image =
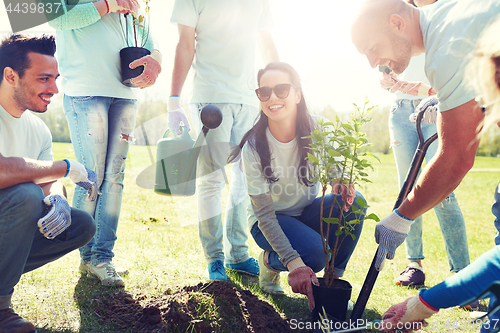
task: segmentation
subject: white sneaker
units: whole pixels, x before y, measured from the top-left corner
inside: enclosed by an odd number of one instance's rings
[[[125,286],[125,283],[121,276],[117,274],[115,267],[110,261],[109,263],[102,263],[95,266],[90,264],[90,273],[100,279],[103,285],[120,286]]]
[[[84,274],[91,273],[91,272],[90,268],[91,264],[90,262],[86,263],[82,261],[80,263],[79,269],[80,273]],[[121,276],[122,277],[126,276],[129,274],[129,270],[123,267],[113,264],[114,267],[117,274]]]
[[[264,257],[265,251],[262,251],[259,256],[259,285],[262,290],[267,293],[272,294],[279,295],[284,294],[284,291],[280,285],[280,273],[270,269],[265,265]]]
[[[350,311],[352,311],[354,306],[353,302],[349,299],[348,302],[347,310]]]

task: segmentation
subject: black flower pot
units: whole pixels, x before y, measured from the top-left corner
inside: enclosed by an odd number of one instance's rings
[[[339,279],[334,280],[332,287],[329,288],[325,286],[325,282],[324,278],[318,278],[320,285],[318,286],[312,284],[315,307],[312,311],[312,320],[316,321],[320,320],[320,313],[324,318],[323,312],[323,308],[330,319],[336,319],[336,321],[345,321],[347,310],[349,300],[352,292],[352,285],[347,281]]]
[[[148,49],[140,47],[127,47],[120,50],[121,68],[121,75],[123,84],[129,87],[135,87],[135,85],[130,82],[130,79],[134,78],[142,74],[145,66],[139,66],[132,70],[129,66],[130,63],[151,53]]]

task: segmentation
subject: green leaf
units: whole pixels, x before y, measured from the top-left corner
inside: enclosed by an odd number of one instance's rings
[[[338,157],[342,156],[341,153],[333,149],[327,149],[327,153],[332,157]]]
[[[351,237],[354,241],[356,238],[357,237],[353,234],[350,234]]]
[[[326,223],[334,224],[338,224],[339,222],[339,218],[323,218],[323,221]]]
[[[360,196],[358,196],[356,202],[360,207],[365,208],[369,207],[365,200]]]
[[[306,155],[308,155],[307,157],[311,162],[315,163],[319,163],[319,159],[315,156],[309,153]]]
[[[371,156],[375,158],[380,162],[381,162],[379,158],[375,155],[369,152],[367,152],[365,153],[369,156]]]
[[[381,221],[380,220],[380,218],[374,213],[372,213],[370,214],[366,216],[365,215],[365,220],[373,220],[377,222]]]
[[[336,230],[335,234],[337,237],[341,235],[342,234],[342,230]]]

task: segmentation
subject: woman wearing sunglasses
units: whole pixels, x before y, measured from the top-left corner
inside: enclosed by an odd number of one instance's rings
[[[308,112],[301,87],[299,75],[289,64],[274,61],[258,72],[258,88],[255,93],[261,102],[260,117],[251,130],[246,133],[240,144],[229,158],[234,161],[241,153],[251,204],[249,223],[251,234],[262,251],[259,257],[260,274],[259,285],[263,291],[274,294],[284,294],[279,282],[279,274],[283,271],[289,271],[288,282],[294,291],[308,296],[310,309],[314,307],[311,282],[318,283],[315,273],[323,269],[325,262],[320,233],[320,205],[321,197],[317,198],[320,187],[320,183],[309,181],[309,163],[306,159],[310,139],[303,138],[311,133],[317,125],[318,116],[311,116]],[[355,241],[348,237],[344,240],[335,262],[335,277],[341,277],[359,238],[362,228],[361,222],[354,231]],[[341,184],[342,192],[348,203],[356,202],[356,196],[362,196],[352,188],[349,192],[345,184]],[[334,194],[329,194],[325,197],[324,210],[328,213],[333,202]],[[333,216],[339,216],[344,201],[340,199],[340,207],[334,207]]]

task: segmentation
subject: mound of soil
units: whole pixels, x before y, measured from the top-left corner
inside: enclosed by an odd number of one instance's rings
[[[135,332],[143,333],[156,332],[227,332],[278,333],[291,332],[288,320],[282,317],[271,304],[259,299],[249,291],[235,289],[229,282],[219,281],[214,281],[207,283],[201,283],[196,286],[188,286],[173,292],[169,292],[159,296],[131,295],[123,291],[107,295],[98,301],[103,305],[96,308],[103,321],[110,322],[122,329],[129,329]]]

